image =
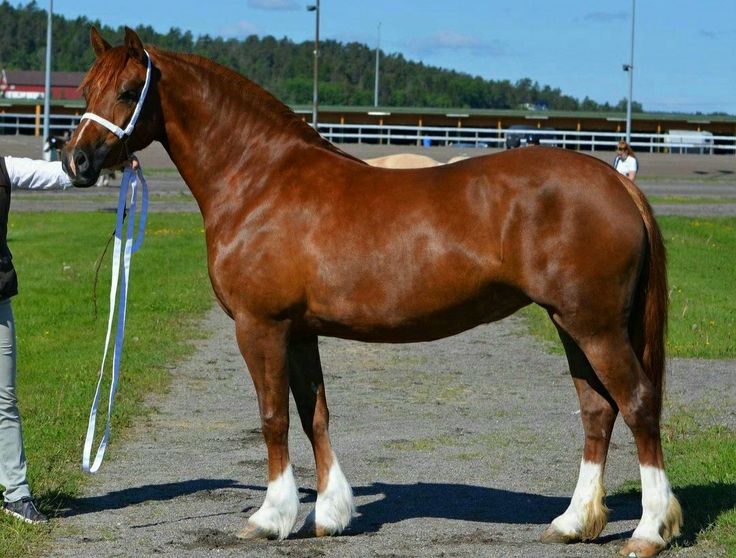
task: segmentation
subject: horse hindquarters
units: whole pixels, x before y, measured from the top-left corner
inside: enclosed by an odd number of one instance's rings
[[[598,392],[620,411],[635,438],[641,470],[643,515],[630,541],[624,546],[622,553],[639,557],[654,555],[664,548],[671,537],[677,534],[682,520],[679,504],[672,493],[664,470],[660,434],[660,419],[664,370],[664,337],[667,307],[666,273],[663,242],[650,208],[640,191],[627,181],[622,181],[638,209],[644,229],[635,266],[621,266],[618,274],[612,267],[606,283],[608,290],[596,290],[585,287],[583,279],[565,294],[572,299],[560,303],[552,313],[553,321],[571,338],[582,353],[603,389]],[[581,398],[581,411],[586,422],[586,406],[594,408],[590,398]],[[597,454],[601,476],[604,457],[599,450]],[[598,412],[606,412],[605,406],[599,398]],[[620,242],[633,250],[637,243]],[[603,426],[612,423],[611,411],[606,411],[609,417]],[[589,447],[586,427],[586,452]],[[580,394],[580,380],[575,382]],[[612,254],[608,260],[616,261]],[[576,372],[571,362],[571,371]]]

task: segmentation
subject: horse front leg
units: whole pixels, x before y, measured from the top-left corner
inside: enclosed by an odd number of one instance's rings
[[[286,342],[288,334],[288,324],[258,321],[251,318],[238,316],[236,320],[236,335],[239,347],[249,369],[257,395],[264,439],[266,443],[268,455],[268,486],[265,499],[261,507],[249,519],[244,529],[237,535],[241,538],[287,538],[295,523],[298,507],[298,496],[288,451],[288,438],[289,418],[288,401],[289,387],[286,360]]]
[[[312,444],[316,466],[318,495],[314,511],[308,520],[314,522],[314,531],[317,536],[333,535],[341,533],[351,520],[354,509],[352,490],[341,469],[337,459],[332,449],[328,433],[329,415],[326,399],[317,336],[310,336],[305,338],[290,340],[288,348],[289,380],[292,393],[297,405],[303,429]]]

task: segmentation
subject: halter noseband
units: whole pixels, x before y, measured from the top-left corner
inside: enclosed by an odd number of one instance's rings
[[[87,112],[83,114],[80,120],[89,119],[105,127],[124,143],[126,143],[127,138],[131,135],[142,110],[143,104],[147,95],[151,78],[151,69],[152,67],[150,55],[144,50],[147,57],[147,65],[145,82],[131,119],[125,129],[123,129],[108,120],[93,113]]]

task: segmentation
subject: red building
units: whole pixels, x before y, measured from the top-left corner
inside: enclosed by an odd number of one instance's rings
[[[3,70],[0,73],[0,97],[11,99],[43,99],[45,86],[45,73],[41,71]],[[78,88],[85,74],[84,72],[52,72],[51,81],[51,99],[68,100],[80,99],[82,95]]]

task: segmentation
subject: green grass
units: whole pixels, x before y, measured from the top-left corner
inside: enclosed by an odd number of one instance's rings
[[[652,204],[669,204],[682,205],[695,204],[699,205],[706,204],[736,204],[736,196],[699,196],[677,195],[663,195],[661,196],[648,196],[649,202]]]
[[[667,348],[669,356],[727,359],[736,358],[736,242],[736,218],[695,219],[675,217],[659,218],[668,251],[668,272],[671,299]],[[664,447],[668,472],[672,486],[683,504],[685,523],[682,536],[675,545],[688,546],[696,545],[704,550],[712,547],[730,556],[736,556],[736,432],[708,421],[708,410],[681,408],[669,415],[663,426]],[[523,311],[530,331],[544,340],[553,351],[562,352],[556,332],[545,312],[536,306]],[[624,496],[633,494],[639,499],[638,479],[623,488]]]
[[[114,226],[113,213],[10,213],[9,242],[19,276],[20,294],[13,299],[18,345],[18,396],[24,429],[29,481],[43,511],[54,515],[78,491],[82,481],[81,450],[100,363],[107,322],[110,276],[110,248],[101,269],[98,290],[98,318],[94,319],[92,291],[95,264]],[[188,341],[200,335],[194,323],[211,305],[213,297],[207,275],[201,217],[197,214],[151,214],[145,241],[132,263],[125,343],[120,382],[113,419],[112,443],[109,453],[114,454],[125,427],[141,414],[143,396],[165,390],[168,380],[167,367],[193,349]],[[0,521],[0,555],[18,557],[34,555],[49,539],[45,529],[18,524],[4,517]]]
[[[667,353],[673,356],[687,356],[709,358],[736,358],[736,295],[736,218],[706,219],[693,219],[673,217],[659,219],[665,235],[669,259],[670,316]]]

